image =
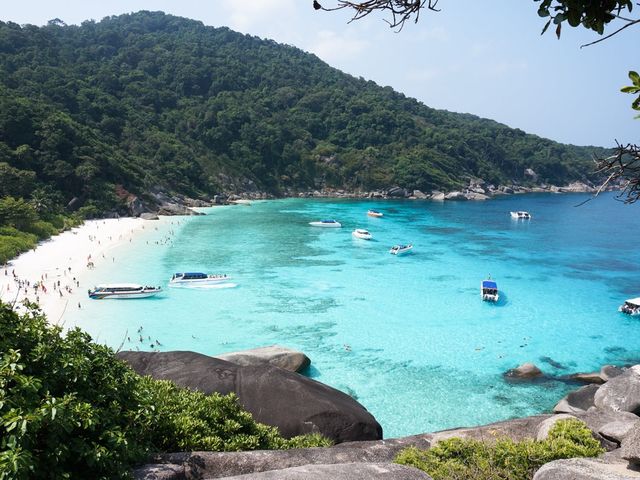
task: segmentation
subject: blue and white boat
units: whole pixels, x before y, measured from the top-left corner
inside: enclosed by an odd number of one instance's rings
[[[183,273],[175,273],[168,283],[175,286],[182,285],[205,285],[221,283],[228,281],[231,277],[225,274],[209,274],[198,272],[187,272]]]
[[[496,302],[499,300],[499,296],[497,284],[494,280],[488,279],[486,280],[482,280],[481,285],[481,297],[483,301],[487,301]]]
[[[328,219],[330,220],[325,220],[309,222],[309,225],[316,227],[331,228],[340,228],[342,225],[338,222],[336,220]]]

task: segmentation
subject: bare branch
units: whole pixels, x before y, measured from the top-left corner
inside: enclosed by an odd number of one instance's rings
[[[400,31],[408,19],[415,17],[414,22],[418,22],[419,16],[421,9],[425,8],[432,11],[438,11],[437,6],[439,0],[371,0],[363,1],[337,0],[337,6],[328,8],[321,6],[319,2],[314,0],[314,9],[321,9],[325,11],[333,11],[347,8],[351,9],[355,12],[349,23],[363,18],[374,12],[379,11],[388,12],[392,15],[390,20],[385,20],[391,28],[398,27]]]
[[[610,38],[626,28],[636,24],[640,23],[640,19],[636,19],[631,21],[615,31],[595,41],[585,44],[581,45],[580,48],[582,48],[596,44]]]
[[[622,190],[617,198],[627,204],[634,203],[640,199],[640,145],[632,144],[628,144],[624,146],[616,142],[617,145],[613,154],[606,158],[596,159],[597,173],[608,173],[609,175],[606,181],[602,184],[597,193],[604,189],[605,187],[614,183],[619,184]]]

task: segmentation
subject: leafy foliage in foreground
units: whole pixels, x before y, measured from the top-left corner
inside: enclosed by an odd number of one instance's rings
[[[325,446],[329,441],[319,436],[297,437],[288,441],[279,436],[277,429],[254,422],[250,414],[240,408],[234,396],[207,395],[178,388],[169,382],[140,377],[122,362],[115,358],[111,349],[92,342],[88,334],[74,328],[62,337],[60,328],[47,325],[44,317],[35,310],[19,316],[6,305],[0,303],[0,480],[41,478],[46,479],[81,478],[102,479],[127,477],[130,467],[151,452],[183,450],[232,450],[290,448],[302,446]]]
[[[396,459],[397,463],[413,466],[426,472],[436,480],[530,480],[537,469],[546,463],[559,459],[579,457],[593,457],[605,452],[584,423],[576,419],[559,420],[551,430],[547,439],[543,441],[526,440],[518,442],[508,439],[501,439],[491,443],[468,439],[453,438],[439,442],[431,449],[424,451],[414,448],[407,449],[400,453]]]
[[[392,90],[333,69],[314,56],[288,46],[157,12],[140,12],[71,26],[55,20],[42,27],[0,21],[0,197],[9,195],[29,200],[44,193],[61,207],[76,196],[78,204],[104,210],[121,208],[128,191],[141,195],[154,188],[194,195],[257,189],[279,195],[289,190],[328,187],[369,190],[395,184],[411,189],[454,188],[470,174],[494,183],[527,182],[525,170],[532,167],[541,182],[560,184],[584,178],[591,170],[593,149],[564,145],[471,115],[435,110]]]

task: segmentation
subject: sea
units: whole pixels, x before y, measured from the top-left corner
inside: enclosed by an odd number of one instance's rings
[[[80,326],[96,340],[118,350],[190,350],[212,355],[276,344],[305,352],[312,361],[306,375],[349,394],[367,408],[382,425],[385,438],[480,424],[550,411],[563,396],[578,385],[566,379],[571,373],[596,371],[604,364],[626,365],[640,362],[640,318],[621,314],[616,309],[626,298],[640,296],[640,205],[624,205],[610,192],[593,199],[588,194],[534,194],[503,196],[486,202],[442,202],[403,200],[286,199],[202,209],[203,216],[174,218],[160,226],[149,220],[143,234],[112,252],[115,259],[88,273],[90,284],[130,282],[163,286],[164,294],[150,299],[83,301],[83,309],[65,312],[65,326]],[[169,288],[171,274],[186,271],[227,274],[227,282],[207,288]],[[512,383],[503,374],[526,361],[541,367],[546,377],[534,382]],[[497,282],[501,297],[497,304],[480,301],[480,282],[489,277]],[[402,257],[389,254],[391,245],[413,243],[413,252]],[[308,222],[335,218],[343,228],[316,228]],[[368,241],[352,237],[354,228],[368,229],[374,238]],[[532,220],[512,220],[509,211],[529,210]],[[385,214],[381,219],[368,216],[367,209],[377,209]]]

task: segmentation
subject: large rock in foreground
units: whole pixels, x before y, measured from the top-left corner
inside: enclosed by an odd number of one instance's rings
[[[139,375],[149,375],[153,378],[172,381],[178,385],[208,394],[215,392],[223,394],[235,393],[245,409],[251,413],[256,421],[277,427],[284,438],[303,434],[318,432],[338,443],[348,441],[373,440],[382,439],[382,428],[372,415],[360,404],[349,396],[335,389],[295,373],[271,366],[252,366],[244,367],[194,352],[183,351],[169,352],[142,352],[124,351],[117,354],[118,358],[125,360]]]
[[[351,464],[315,465],[308,465],[272,471],[229,477],[224,477],[230,480],[356,480],[432,480],[430,476],[416,468],[387,463],[378,464],[374,463],[355,463]]]
[[[618,411],[624,411],[636,414],[640,414],[640,365],[635,365],[616,377],[612,378],[599,388],[594,397],[595,406],[599,408],[609,408]]]
[[[304,353],[277,345],[270,346],[218,355],[213,357],[242,366],[270,365],[290,371],[295,372],[299,372],[310,366],[310,360]]]
[[[610,463],[596,459],[578,458],[573,459],[557,460],[543,465],[534,476],[532,480],[625,480],[640,479],[640,472],[631,469],[626,462],[614,462]]]

